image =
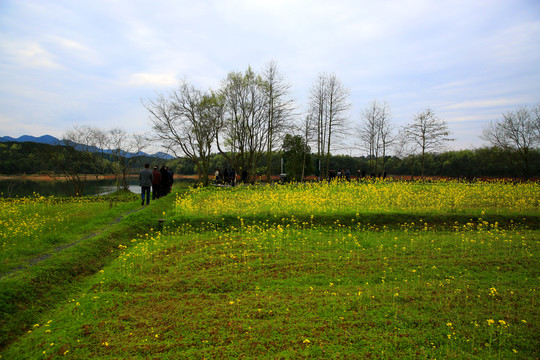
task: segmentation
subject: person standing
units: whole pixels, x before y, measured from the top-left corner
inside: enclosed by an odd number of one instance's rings
[[[225,168],[223,174],[223,180],[224,184],[227,184],[229,181],[229,172],[227,168]]]
[[[169,180],[167,169],[165,165],[164,164],[160,170],[161,177],[160,188],[160,196],[164,196],[167,195],[168,183],[168,178]]]
[[[156,200],[155,199],[160,197],[161,176],[161,174],[159,171],[157,166],[154,166],[153,174],[152,187],[152,200]]]
[[[172,187],[174,182],[174,174],[171,168],[167,167],[168,181],[168,189],[167,194],[171,192],[172,191]]]
[[[236,184],[236,173],[235,168],[233,168],[230,173],[231,185],[233,188]]]
[[[142,199],[141,205],[144,205],[145,199],[146,197],[146,204],[148,205],[150,201],[150,190],[152,186],[153,180],[153,174],[151,170],[149,169],[149,165],[147,162],[144,166],[145,168],[140,171],[139,176],[139,180],[141,188],[141,201]]]

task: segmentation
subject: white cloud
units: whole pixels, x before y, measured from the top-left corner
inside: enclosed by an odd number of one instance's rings
[[[59,69],[63,67],[56,61],[56,57],[51,53],[46,50],[38,43],[34,41],[23,41],[19,40],[17,41],[4,41],[0,42],[0,49],[3,54],[0,57],[6,59],[13,66],[17,66],[45,69]]]
[[[469,115],[455,116],[447,118],[448,122],[453,124],[456,123],[476,124],[480,122],[481,123],[485,123],[487,119],[485,114],[480,114],[482,115]]]
[[[479,100],[465,101],[453,104],[446,105],[442,108],[449,109],[467,109],[490,108],[496,108],[512,106],[516,107],[522,105],[522,100],[518,98],[493,98],[491,99]]]
[[[178,83],[178,79],[177,79],[175,74],[163,74],[141,73],[136,73],[130,75],[127,82],[128,85],[140,86],[142,87],[146,86],[155,87],[165,87],[172,86]]]
[[[67,62],[69,58],[74,58],[77,63],[81,62],[93,65],[103,65],[103,61],[98,53],[93,49],[79,41],[67,37],[56,35],[50,35],[45,37],[45,41],[49,42],[51,47],[54,47],[58,52],[62,53],[62,60]],[[71,64],[75,63],[73,60]]]

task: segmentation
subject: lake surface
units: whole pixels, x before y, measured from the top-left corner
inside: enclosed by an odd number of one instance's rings
[[[18,179],[13,178],[9,179],[0,179],[0,197],[17,197],[31,196],[35,193],[44,196],[69,196],[73,195],[73,190],[69,182],[64,181],[46,180],[38,180],[29,178],[25,179],[20,178]],[[114,180],[107,179],[103,180],[86,180],[83,191],[83,195],[102,195],[117,191],[116,183]],[[140,195],[141,191],[137,178],[130,178],[128,181],[130,191]]]

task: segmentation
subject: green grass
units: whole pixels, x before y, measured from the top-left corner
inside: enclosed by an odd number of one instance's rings
[[[119,193],[108,196],[76,198],[37,197],[9,199],[0,199],[0,238],[1,242],[0,261],[0,275],[21,266],[27,266],[29,261],[36,257],[54,253],[57,248],[77,241],[101,227],[105,226],[120,215],[137,207],[137,195],[130,193]]]
[[[15,310],[16,316],[1,324],[7,345],[0,352],[5,359],[140,359],[269,358],[358,359],[371,358],[538,359],[539,314],[537,308],[539,239],[538,216],[533,198],[538,196],[537,187],[516,189],[508,185],[515,203],[531,204],[524,212],[489,205],[476,191],[480,207],[447,211],[430,207],[409,213],[397,208],[391,211],[346,212],[331,204],[317,212],[317,205],[305,210],[304,202],[310,199],[298,187],[280,188],[281,196],[289,196],[288,214],[268,215],[267,187],[221,191],[202,189],[159,200],[141,212],[133,214],[96,240],[67,250],[28,274],[0,285],[15,287],[0,294],[2,310]],[[5,298],[19,293],[26,307],[40,306],[40,311],[20,311]],[[335,185],[331,188],[337,200],[350,195],[351,187]],[[92,264],[74,276],[67,275],[64,270],[79,266],[83,258]],[[153,231],[159,217],[167,220],[163,233]],[[21,283],[37,291],[38,296],[15,288]],[[234,216],[227,204],[243,211]],[[42,280],[50,285],[41,289]],[[201,204],[213,204],[209,210]]]
[[[122,254],[87,283],[83,291],[64,301],[59,310],[50,313],[21,340],[1,355],[12,358],[62,357],[77,359],[194,358],[397,358],[535,358],[538,354],[538,312],[536,306],[539,231],[468,228],[452,232],[426,230],[376,231],[341,228],[308,229],[255,224],[227,232],[203,231],[182,227],[178,233],[160,236],[150,234],[121,245]]]

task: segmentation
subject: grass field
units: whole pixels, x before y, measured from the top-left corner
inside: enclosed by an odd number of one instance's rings
[[[151,204],[139,218],[165,218],[167,226],[162,232],[149,230],[121,240],[112,250],[116,256],[93,275],[72,286],[18,338],[0,352],[2,359],[47,359],[51,358],[94,359],[275,358],[353,359],[376,358],[534,359],[539,357],[537,294],[539,283],[538,185],[534,184],[468,184],[451,183],[417,184],[382,182],[371,184],[343,184],[223,189],[197,189]]]

